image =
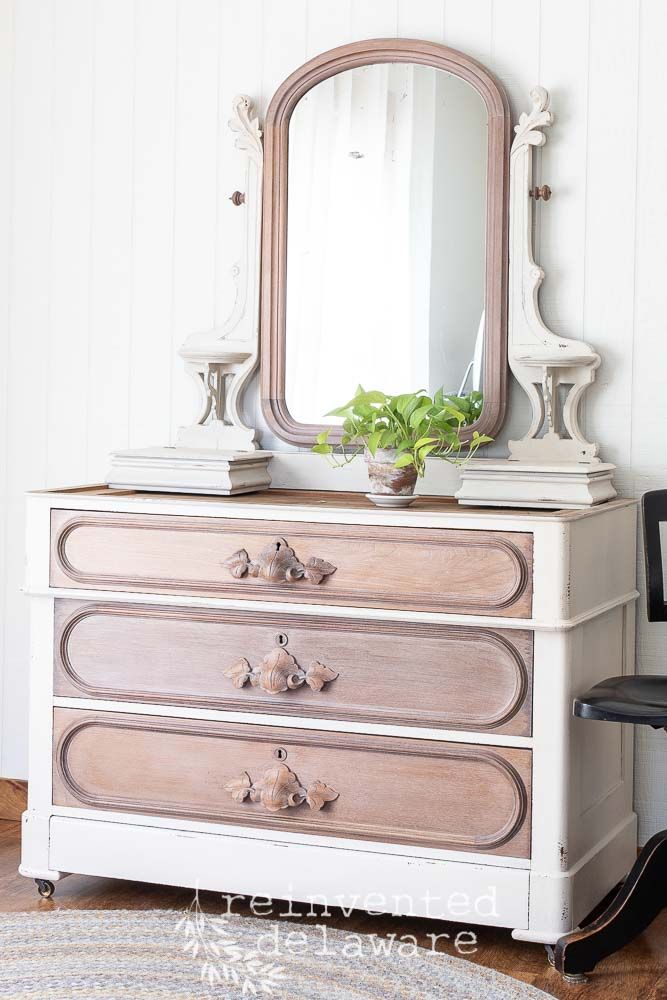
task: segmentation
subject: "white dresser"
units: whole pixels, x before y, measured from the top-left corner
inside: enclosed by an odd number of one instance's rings
[[[29,807],[24,817],[22,875],[54,882],[70,872],[307,901],[505,926],[524,939],[551,943],[578,923],[627,871],[635,855],[631,735],[621,727],[588,724],[572,717],[572,697],[602,678],[634,671],[635,505],[622,499],[582,511],[464,510],[448,499],[423,498],[404,512],[372,509],[360,495],[273,490],[241,498],[185,497],[91,487],[30,495],[27,586],[32,606],[32,691]]]

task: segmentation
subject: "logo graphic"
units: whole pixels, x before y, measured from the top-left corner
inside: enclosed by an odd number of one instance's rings
[[[198,888],[194,899],[174,929],[183,937],[183,950],[193,958],[201,961],[200,980],[212,986],[226,984],[235,986],[243,996],[263,994],[274,995],[278,992],[280,982],[285,980],[283,967],[271,962],[263,961],[255,948],[248,949],[238,945],[226,917],[208,916],[201,908]]]

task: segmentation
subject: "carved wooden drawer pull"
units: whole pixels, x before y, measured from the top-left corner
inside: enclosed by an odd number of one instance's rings
[[[267,811],[274,812],[287,808],[299,806],[306,802],[312,810],[319,811],[328,802],[334,801],[339,797],[339,793],[321,781],[315,780],[306,788],[301,785],[297,777],[286,764],[278,764],[267,769],[260,781],[254,783],[247,772],[243,772],[241,776],[225,784],[225,790],[230,792],[234,800],[240,803],[248,799],[252,802],[259,802]]]
[[[223,674],[232,680],[234,687],[241,689],[249,680],[251,685],[271,694],[281,693],[298,688],[305,683],[315,692],[321,691],[324,685],[338,678],[338,672],[316,660],[305,670],[299,666],[295,658],[283,648],[276,648],[263,659],[258,667],[252,667],[246,658],[241,657],[230,667]]]
[[[303,578],[312,584],[319,584],[327,577],[335,572],[337,567],[322,559],[310,557],[305,564],[299,561],[292,549],[284,538],[276,538],[260,552],[256,560],[252,560],[245,549],[240,549],[222,563],[236,579],[240,579],[247,574],[271,582],[293,582]]]

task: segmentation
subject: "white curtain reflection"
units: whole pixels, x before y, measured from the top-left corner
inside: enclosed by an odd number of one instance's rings
[[[382,64],[341,73],[319,84],[297,104],[290,124],[287,280],[286,396],[292,416],[303,422],[319,422],[326,412],[352,395],[357,383],[391,392],[433,388],[433,368],[447,368],[448,361],[441,303],[433,289],[434,248],[433,219],[437,142],[444,143],[435,126],[439,90],[436,70],[405,64]],[[477,297],[475,327],[468,338],[468,353],[449,387],[454,392],[470,359],[484,298]]]

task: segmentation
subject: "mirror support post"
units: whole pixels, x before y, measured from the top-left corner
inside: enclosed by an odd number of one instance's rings
[[[258,449],[256,429],[245,424],[242,406],[244,392],[259,363],[259,291],[263,158],[262,133],[249,98],[239,94],[234,100],[229,128],[236,135],[235,148],[245,154],[244,192],[233,192],[230,201],[234,212],[244,212],[239,258],[232,268],[235,291],[234,304],[223,326],[189,336],[179,351],[187,372],[195,382],[200,400],[198,412],[193,423],[179,429],[176,446],[114,451],[107,481],[110,486],[161,491],[215,493],[224,495],[251,492],[267,488],[271,482],[267,467],[272,453]]]
[[[529,398],[532,412],[530,425],[522,439],[508,442],[509,457],[503,460],[473,459],[462,471],[462,487],[456,495],[460,503],[500,506],[583,508],[617,496],[611,479],[615,466],[600,461],[598,444],[587,440],[579,424],[579,407],[585,391],[592,383],[602,358],[584,341],[557,336],[547,328],[540,314],[538,296],[545,274],[533,256],[533,213],[536,202],[533,183],[533,150],[547,142],[543,129],[553,123],[547,90],[538,86],[531,91],[531,110],[521,115],[515,130],[510,159],[508,359],[511,371]]]

